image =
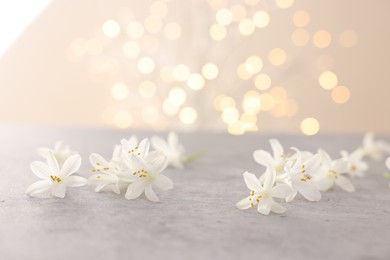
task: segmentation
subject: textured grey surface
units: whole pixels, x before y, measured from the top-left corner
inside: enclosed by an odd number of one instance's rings
[[[252,151],[259,148],[269,149],[268,141],[269,137],[277,137],[286,146],[296,146],[303,149],[316,150],[319,146],[329,151],[335,157],[340,149],[353,149],[360,143],[360,137],[335,136],[303,137],[280,135],[251,135],[236,137],[223,134],[199,133],[179,135],[188,152],[205,151],[204,157],[191,164],[184,170],[170,170],[166,173],[176,183],[173,191],[158,191],[161,203],[155,204],[148,201],[143,197],[133,202],[111,193],[95,193],[87,187],[69,189],[65,199],[43,199],[29,198],[24,194],[26,187],[38,179],[29,171],[29,164],[38,158],[34,150],[41,146],[50,146],[58,139],[64,140],[81,153],[84,159],[80,175],[87,177],[91,173],[87,159],[90,152],[96,152],[109,156],[113,147],[121,138],[130,136],[134,132],[90,129],[55,129],[32,127],[12,127],[0,126],[0,259],[199,259],[390,259],[390,202],[390,190],[382,176],[385,169],[384,163],[371,162],[367,178],[353,180],[357,191],[353,193],[347,193],[338,189],[323,194],[323,199],[317,204],[298,199],[287,205],[288,210],[285,214],[264,216],[253,210],[241,211],[235,208],[235,203],[248,194],[241,173],[247,169],[259,175],[261,168],[252,161]],[[146,133],[138,133],[141,138],[150,134]]]

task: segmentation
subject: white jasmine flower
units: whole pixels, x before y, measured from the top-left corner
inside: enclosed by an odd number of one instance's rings
[[[160,152],[165,156],[167,157],[168,161],[168,166],[181,169],[184,167],[184,161],[185,163],[187,157],[183,156],[184,150],[184,148],[179,142],[177,134],[173,132],[170,132],[166,141],[160,137],[154,135],[151,139],[151,144],[154,149]]]
[[[290,202],[296,197],[297,193],[301,194],[304,198],[310,201],[319,201],[321,198],[321,194],[316,184],[313,179],[313,175],[318,173],[321,161],[321,158],[319,154],[309,157],[305,156],[305,160],[301,158],[300,150],[296,150],[296,159],[292,161],[287,162],[285,169],[287,182],[290,186],[293,192],[286,198],[286,202]]]
[[[45,159],[47,158],[49,152],[51,152],[56,158],[59,165],[62,165],[67,158],[75,154],[77,154],[77,152],[72,150],[69,145],[66,144],[62,141],[57,141],[53,149],[52,148],[48,148],[42,147],[40,149],[39,147],[37,151],[40,156]]]
[[[349,154],[347,151],[341,151],[342,159],[346,161],[348,165],[347,173],[352,177],[358,176],[359,177],[363,177],[365,173],[368,169],[368,164],[364,161],[363,160],[365,153],[363,149],[359,148]]]
[[[333,187],[336,184],[341,188],[347,191],[352,192],[355,190],[354,187],[348,178],[343,175],[347,174],[348,166],[347,162],[343,159],[333,160],[330,157],[326,152],[320,149],[319,153],[322,159],[321,167],[319,173],[314,176],[315,182],[316,180],[317,185],[321,191],[326,191]]]
[[[382,140],[375,140],[375,136],[373,132],[370,132],[366,133],[363,139],[363,150],[366,156],[370,157],[370,158],[378,161],[382,159],[384,155],[385,154],[389,154],[390,152],[390,144]]]
[[[236,204],[237,208],[242,209],[246,209],[257,206],[258,212],[262,214],[267,215],[271,212],[278,213],[283,213],[287,210],[272,198],[280,198],[285,199],[291,192],[290,187],[286,184],[278,184],[274,187],[275,179],[275,172],[273,167],[268,167],[265,173],[264,180],[264,184],[253,174],[248,172],[243,173],[244,180],[247,186],[250,191],[250,195],[240,201]]]
[[[143,192],[145,195],[150,201],[158,203],[159,199],[152,188],[155,186],[162,190],[168,190],[173,188],[173,184],[171,180],[167,177],[161,173],[167,166],[168,161],[165,156],[158,152],[154,151],[149,153],[144,157],[142,158],[133,153],[130,154],[129,159],[125,161],[129,170],[129,171],[126,175],[122,175],[121,178],[126,180],[131,183],[128,187],[125,196],[126,199],[135,199],[139,197]]]
[[[390,171],[390,156],[388,159],[387,157],[386,164],[387,167]],[[390,187],[390,182],[389,184],[389,189]]]
[[[138,139],[134,136],[127,140],[122,138],[121,143],[122,148],[121,152],[121,156],[125,158],[129,158],[132,154],[138,157],[146,157],[148,154],[150,147],[150,143],[148,139],[146,138],[142,140],[138,145]]]
[[[259,164],[266,167],[270,166],[270,167],[274,168],[277,175],[280,174],[284,173],[284,167],[287,160],[287,159],[292,155],[290,154],[285,153],[283,148],[279,141],[275,139],[272,139],[269,141],[273,152],[272,156],[269,152],[268,152],[264,150],[256,150],[253,154],[254,160]]]
[[[33,183],[27,188],[26,193],[31,196],[33,196],[39,193],[51,190],[51,194],[56,197],[63,198],[65,197],[67,187],[77,187],[85,185],[87,183],[86,179],[79,176],[72,176],[80,167],[81,163],[81,159],[80,155],[73,155],[65,160],[62,166],[60,166],[56,157],[52,152],[47,152],[47,164],[42,162],[36,161],[31,164],[31,169],[35,175],[44,180]]]
[[[119,155],[121,147],[116,146],[113,153],[112,160],[108,162],[100,155],[95,153],[91,154],[89,159],[92,166],[94,167],[92,171],[98,174],[95,174],[88,179],[89,184],[95,187],[95,192],[99,192],[107,186],[110,186],[112,191],[117,194],[120,194],[119,179],[118,175],[123,172],[123,165],[121,161],[119,161],[120,157]]]

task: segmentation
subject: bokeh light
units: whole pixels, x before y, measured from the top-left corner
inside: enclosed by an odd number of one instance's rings
[[[255,85],[257,89],[262,90],[266,90],[270,88],[272,82],[270,77],[267,74],[263,73],[258,75],[257,75],[255,79]]]
[[[254,14],[253,18],[253,22],[256,27],[260,28],[264,28],[268,26],[270,21],[270,18],[268,13],[264,11],[258,11]]]
[[[118,100],[122,100],[126,98],[127,98],[128,94],[129,94],[129,90],[126,84],[122,83],[116,83],[112,86],[111,90],[111,94],[113,98]]]
[[[275,48],[270,51],[268,56],[269,60],[272,65],[279,66],[285,63],[285,62],[287,58],[286,52],[282,49],[280,48]]]
[[[336,74],[330,71],[326,71],[322,73],[321,73],[319,77],[319,83],[321,86],[323,88],[327,90],[333,89],[333,88],[337,86],[338,82],[338,79]]]
[[[205,78],[209,80],[215,79],[218,75],[219,74],[219,70],[217,66],[213,63],[206,63],[202,68],[202,74],[204,77]]]
[[[345,31],[344,31],[340,34],[339,41],[341,45],[342,46],[346,48],[351,48],[355,46],[358,42],[358,36],[356,32],[352,30],[347,30]]]
[[[332,90],[331,95],[334,102],[339,104],[343,104],[348,102],[350,98],[350,91],[347,87],[343,86],[337,86]]]
[[[329,46],[332,40],[331,34],[328,31],[322,30],[318,31],[313,35],[313,41],[314,45],[318,48],[325,48]]]
[[[140,72],[145,74],[149,74],[153,72],[155,67],[155,63],[153,59],[149,57],[142,57],[138,62],[138,68]]]
[[[118,37],[121,31],[121,28],[118,22],[114,20],[108,20],[106,21],[105,21],[102,28],[103,32],[107,37],[112,38]]]
[[[216,41],[220,41],[224,39],[226,36],[227,32],[226,28],[222,25],[218,24],[215,24],[211,26],[209,33],[211,38]]]
[[[306,135],[312,136],[318,133],[320,129],[320,125],[317,119],[316,119],[312,117],[308,117],[310,118],[306,118],[301,122],[300,127],[301,131]]]
[[[182,123],[187,124],[193,124],[197,121],[198,115],[197,111],[194,108],[190,107],[184,107],[179,113],[179,118]]]
[[[296,11],[293,17],[293,22],[295,26],[300,27],[304,27],[308,25],[310,21],[310,17],[309,13],[303,10],[300,10]]]
[[[275,0],[276,5],[280,8],[285,9],[290,7],[294,4],[294,0]]]

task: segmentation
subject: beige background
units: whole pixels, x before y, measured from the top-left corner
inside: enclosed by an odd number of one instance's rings
[[[303,118],[312,116],[318,119],[321,125],[321,132],[361,132],[372,130],[382,133],[390,133],[390,124],[389,120],[390,108],[388,102],[390,95],[389,80],[390,41],[388,25],[390,21],[390,2],[385,0],[366,1],[362,0],[337,0],[315,1],[296,0],[293,6],[287,10],[270,9],[271,24],[265,33],[273,37],[268,37],[264,48],[269,48],[273,46],[285,48],[289,58],[293,57],[286,66],[273,75],[273,82],[282,84],[288,90],[288,94],[298,102],[300,108],[298,114],[291,118],[276,118],[267,113],[259,113],[258,124],[260,131],[299,132],[299,125]],[[48,8],[25,32],[0,60],[0,121],[5,123],[14,122],[74,126],[92,126],[115,127],[104,122],[102,114],[107,105],[112,104],[108,81],[93,82],[88,76],[86,63],[72,63],[66,58],[70,43],[76,38],[88,38],[97,33],[105,20],[115,18],[125,6],[140,13],[148,11],[148,5],[152,1],[146,1],[140,6],[140,1],[118,1],[73,0],[69,1],[54,1]],[[294,29],[291,20],[294,12],[301,9],[307,10],[311,15],[311,21],[307,29],[312,35],[316,30],[325,29],[332,33],[333,41],[329,48],[317,51],[315,47],[295,48],[284,42]],[[316,77],[320,71],[315,62],[321,54],[328,54],[336,57],[332,70],[336,72],[342,85],[346,85],[351,91],[351,98],[348,103],[341,105],[336,104],[331,100],[330,93],[319,86]],[[199,120],[191,127],[185,126],[174,118],[168,119],[163,126],[154,128],[210,129],[226,131],[226,125],[221,121],[219,113],[201,109],[205,104],[213,102],[210,96],[213,92],[205,89],[202,95],[192,100],[192,106],[199,107]],[[183,30],[190,33],[195,24],[214,19],[213,10],[202,12],[200,1],[171,1],[170,7],[176,21],[181,19]],[[347,29],[353,29],[359,36],[358,44],[353,48],[342,48],[338,43],[338,34]],[[241,81],[227,91],[233,96],[237,93],[238,98],[242,96],[242,89],[249,84]],[[178,53],[188,53],[187,46],[179,46]],[[150,128],[148,124],[137,123],[134,127],[141,128]],[[200,12],[189,19],[185,15],[190,9],[192,14]],[[224,86],[218,86],[218,91],[223,94]],[[255,39],[249,43],[255,45]],[[251,49],[250,45],[242,49]],[[196,60],[198,55],[191,58]],[[241,3],[245,1],[233,1]]]

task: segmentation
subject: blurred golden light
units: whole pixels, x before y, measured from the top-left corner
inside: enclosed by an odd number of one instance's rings
[[[260,111],[261,105],[260,98],[259,94],[255,91],[249,91],[245,94],[243,102],[243,108],[246,114],[256,114]]]
[[[332,89],[336,87],[338,83],[338,79],[336,74],[330,71],[326,71],[322,73],[321,73],[319,77],[319,83],[324,89],[328,90]]]
[[[130,21],[127,26],[127,30],[126,31],[128,36],[132,39],[138,39],[142,37],[144,33],[144,28],[142,24],[138,21]]]
[[[149,124],[153,124],[154,123],[158,120],[159,116],[159,112],[158,111],[155,107],[151,106],[148,106],[144,108],[141,113],[141,118],[142,116],[143,121]]]
[[[130,59],[138,57],[138,56],[140,52],[140,48],[137,42],[133,41],[128,41],[123,44],[122,49],[123,54],[128,58],[130,58]]]
[[[197,111],[194,108],[190,107],[186,107],[182,109],[181,110],[179,113],[179,118],[182,123],[187,124],[194,124],[196,121],[198,117]]]
[[[150,13],[154,16],[161,18],[163,18],[167,15],[168,11],[168,7],[166,3],[163,1],[157,1],[153,3],[152,3],[150,7]]]
[[[93,55],[98,55],[102,53],[103,47],[103,46],[100,40],[95,38],[88,40],[85,47],[88,54]]]
[[[260,107],[262,111],[267,111],[272,110],[275,104],[275,100],[273,96],[272,95],[268,93],[265,93],[260,95],[260,101],[261,107]]]
[[[138,60],[138,64],[137,65],[140,72],[144,74],[148,74],[152,73],[155,67],[155,64],[153,59],[149,57],[143,57]]]
[[[261,58],[255,55],[253,55],[249,57],[246,59],[245,65],[244,63],[245,68],[250,74],[254,74],[260,72],[263,66],[263,63]]]
[[[125,111],[119,111],[115,116],[114,121],[117,127],[122,128],[127,128],[131,126],[133,120],[132,116],[129,112]]]
[[[287,102],[282,102],[277,104],[276,104],[272,110],[272,114],[276,117],[282,117],[287,115],[288,114],[288,110],[289,108]]]
[[[325,48],[329,46],[332,40],[331,34],[327,31],[323,30],[320,30],[315,33],[313,37],[313,41],[314,45],[318,48]]]
[[[271,78],[266,74],[263,73],[256,76],[255,81],[255,85],[257,89],[262,90],[266,90],[270,88],[271,84]]]
[[[175,106],[179,107],[180,106],[186,101],[186,95],[185,91],[182,88],[178,87],[174,87],[176,88],[172,88],[169,92],[169,97],[168,95],[169,102]]]
[[[223,122],[227,124],[231,124],[235,122],[239,119],[239,113],[237,109],[233,107],[229,107],[225,109],[222,114],[222,118]]]
[[[240,122],[241,121],[245,123],[250,123],[254,125],[256,124],[257,120],[257,116],[254,114],[248,114],[244,113],[240,118]]]
[[[283,49],[279,48],[275,48],[270,51],[268,56],[269,60],[272,65],[277,66],[284,64],[287,58],[286,53]]]
[[[237,69],[237,72],[236,70],[238,77],[239,75],[239,78],[246,80],[250,78],[251,78],[252,74],[247,70],[246,69],[245,64],[240,64]]]
[[[102,28],[103,32],[106,36],[110,38],[114,38],[120,35],[121,29],[119,23],[114,20],[108,20],[106,21],[105,21]]]
[[[318,133],[320,129],[320,125],[317,119],[310,117],[305,119],[301,122],[300,127],[301,131],[306,135],[310,135],[308,136],[314,135]]]
[[[174,81],[173,74],[173,69],[171,67],[167,66],[168,67],[163,67],[160,71],[160,77],[163,82],[168,83],[172,83]]]
[[[190,74],[190,71],[188,67],[184,64],[179,64],[174,67],[172,73],[174,79],[178,81],[186,81],[188,78]]]
[[[336,86],[332,91],[331,95],[334,102],[339,104],[343,104],[347,102],[350,98],[350,91],[347,87],[343,86]]]
[[[187,85],[190,86],[188,87],[194,90],[199,90],[203,88],[205,84],[205,81],[202,75],[195,73],[191,75],[190,76],[187,81]]]
[[[303,29],[295,29],[291,37],[292,42],[297,46],[303,46],[307,44],[309,42],[310,36],[307,30]]]
[[[139,85],[139,92],[141,96],[145,98],[149,98],[153,97],[156,93],[156,87],[155,83],[149,80],[144,80],[146,81],[142,81]]]
[[[219,24],[224,26],[228,25],[232,22],[232,18],[233,18],[231,10],[227,9],[223,8],[225,9],[220,9],[216,14],[216,20]]]
[[[233,123],[228,126],[228,133],[235,135],[241,135],[245,133],[245,129],[242,123],[238,121],[234,123]]]
[[[259,3],[260,0],[245,0],[245,2],[249,5],[255,6],[255,5]]]
[[[226,0],[207,0],[208,4],[213,8],[215,9],[219,9],[225,7],[227,5]]]
[[[162,27],[162,22],[160,18],[152,15],[150,16],[149,16],[145,19],[144,24],[146,31],[148,31],[150,33],[156,33],[160,31]]]
[[[250,19],[243,19],[239,24],[239,31],[242,35],[247,36],[251,35],[255,30],[255,26],[254,22]]]
[[[235,102],[233,98],[223,95],[218,95],[214,100],[214,104],[215,108],[219,111],[223,111],[228,108],[231,107],[235,107]]]
[[[287,92],[285,88],[278,86],[279,87],[274,87],[269,91],[270,93],[274,98],[277,103],[278,103],[286,99],[287,97]]]
[[[358,42],[358,36],[356,32],[352,30],[347,30],[345,31],[344,31],[340,34],[339,41],[341,45],[342,46],[346,48],[351,48],[355,46]]]
[[[285,9],[291,7],[293,5],[294,1],[295,0],[275,0],[276,4],[279,8]]]
[[[179,108],[180,107],[176,106],[169,101],[169,99],[166,99],[163,103],[163,109],[164,113],[171,116],[176,115],[179,109]]]
[[[226,36],[227,32],[226,28],[222,25],[218,24],[215,24],[211,26],[209,33],[211,38],[216,41],[220,41],[224,39]]]
[[[213,63],[206,63],[202,68],[202,73],[204,77],[205,78],[209,80],[215,79],[218,75],[219,71],[217,65],[216,65]]]
[[[295,26],[300,27],[304,27],[308,25],[310,21],[310,17],[309,13],[303,10],[300,10],[296,11],[293,17],[293,22]]]
[[[258,11],[254,14],[253,19],[254,25],[259,28],[263,28],[267,27],[270,21],[270,18],[268,13],[264,11]]]
[[[237,5],[232,6],[230,10],[231,10],[232,14],[232,17],[233,21],[238,22],[239,22],[243,19],[246,18],[246,12],[247,14],[245,7],[241,5],[237,4]]]
[[[123,83],[119,83],[121,82],[114,84],[111,89],[111,94],[114,99],[121,100],[125,99],[128,95],[129,94],[129,90],[127,86]]]
[[[172,40],[176,40],[180,38],[182,31],[181,27],[179,24],[171,22],[172,23],[167,23],[164,28],[164,35],[165,35],[167,39]]]
[[[81,61],[83,56],[85,55],[85,46],[86,44],[84,40],[82,39],[76,39],[72,41],[69,47],[69,49],[67,53],[67,57],[70,61],[75,62]]]

